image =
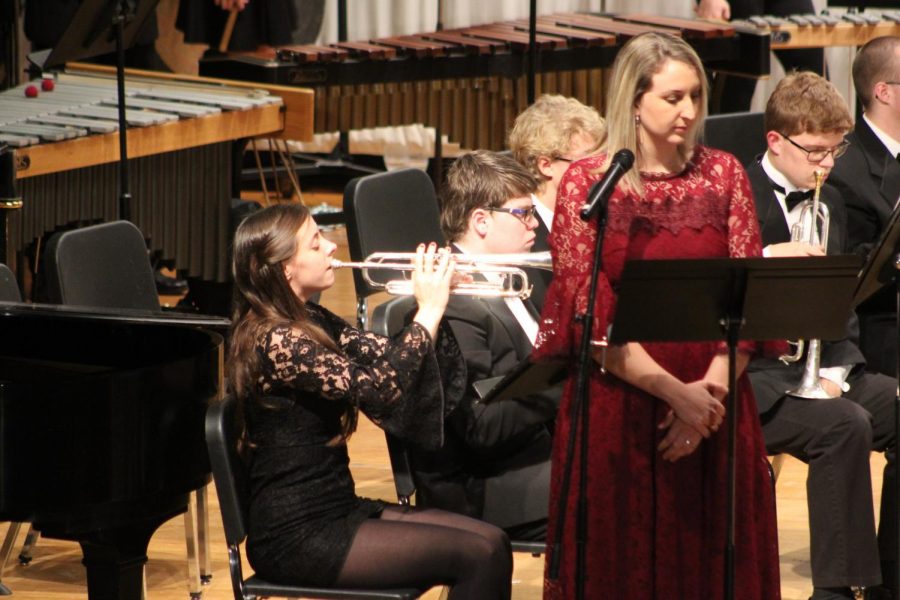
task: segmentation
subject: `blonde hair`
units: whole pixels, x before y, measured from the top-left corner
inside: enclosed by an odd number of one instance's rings
[[[898,66],[896,55],[896,49],[900,42],[900,36],[885,36],[873,39],[864,45],[859,51],[852,65],[852,74],[855,88],[864,109],[868,109],[872,101],[872,89],[877,82],[893,80],[896,75]]]
[[[817,134],[824,133],[845,133],[853,129],[853,121],[846,103],[834,85],[816,73],[810,72],[792,72],[783,78],[778,84],[768,100],[764,117],[766,131],[774,131],[782,135],[789,136],[805,133]]]
[[[677,150],[684,161],[689,159],[700,136],[707,109],[708,87],[702,64],[696,52],[683,40],[672,35],[650,32],[633,37],[619,52],[613,66],[607,102],[606,121],[607,131],[606,150],[609,155],[606,160],[607,165],[613,152],[623,149],[634,151],[637,166],[642,162],[635,119],[634,110],[641,98],[651,88],[653,76],[658,73],[666,62],[670,60],[681,62],[693,68],[701,83],[701,94],[695,126],[691,136]],[[639,171],[635,168],[629,171],[622,180],[627,187],[636,191],[642,190]]]
[[[579,133],[592,137],[599,146],[605,134],[605,123],[597,111],[573,98],[556,95],[545,94],[540,97],[530,106],[517,116],[508,137],[508,145],[516,160],[530,170],[542,188],[550,178],[541,173],[538,167],[538,161],[540,157],[558,158],[565,155],[570,149],[572,138]]]

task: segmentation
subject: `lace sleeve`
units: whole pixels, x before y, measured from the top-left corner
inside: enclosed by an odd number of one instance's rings
[[[762,242],[752,189],[747,174],[734,157],[726,154],[724,163],[726,167],[725,180],[735,182],[729,197],[728,228],[728,240],[729,256],[733,258],[757,257],[762,255]],[[778,356],[787,352],[787,344],[783,341],[754,342],[745,340],[738,343],[738,350],[751,355],[757,354],[772,357]],[[720,343],[719,350],[722,354],[727,352],[726,343]]]
[[[729,156],[730,160],[728,165],[732,170],[731,175],[725,174],[727,180],[734,181],[735,185],[731,190],[729,205],[728,228],[728,240],[729,254],[732,258],[761,256],[762,252],[761,236],[750,184],[747,174],[734,157]]]
[[[357,406],[379,426],[425,447],[432,447],[442,442],[445,407],[441,375],[430,334],[421,326],[414,322],[393,340],[369,334],[351,337],[348,348],[360,343],[363,353],[363,362],[334,351],[311,339],[302,331],[285,326],[277,327],[268,333],[261,349],[264,367],[262,393],[271,393],[277,388],[287,388],[300,392],[312,393],[325,400],[349,402]],[[376,353],[376,345],[384,350]]]
[[[560,183],[552,231],[548,240],[553,258],[554,276],[545,298],[539,331],[532,357],[538,361],[565,360],[577,354],[582,325],[578,317],[586,311],[591,268],[597,232],[595,221],[584,222],[579,214],[591,185],[599,176],[598,169],[603,157],[595,157],[574,163],[567,171]],[[615,296],[606,275],[601,271],[594,309],[593,340],[604,340],[614,310]]]

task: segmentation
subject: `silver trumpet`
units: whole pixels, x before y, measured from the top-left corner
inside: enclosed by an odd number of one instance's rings
[[[827,250],[830,218],[828,207],[820,201],[821,186],[824,180],[824,173],[816,169],[815,174],[816,184],[813,198],[802,203],[800,218],[792,228],[791,242],[803,241],[812,244],[818,244]],[[820,380],[821,339],[810,339],[804,371],[799,385],[796,389],[788,390],[787,394],[795,397],[809,399],[826,399],[835,397],[822,387]],[[804,340],[797,340],[794,354],[778,357],[785,365],[799,361],[804,352]]]
[[[533,253],[469,255],[463,254],[454,254],[455,271],[467,274],[479,274],[485,276],[485,281],[461,282],[451,288],[451,294],[484,297],[516,297],[527,299],[531,293],[531,286],[524,268],[532,268],[552,270],[552,260],[549,252]],[[412,281],[407,275],[415,269],[415,253],[375,253],[370,255],[362,262],[345,262],[333,259],[332,265],[335,269],[342,268],[352,268],[361,269],[362,274],[367,283],[374,288],[381,289],[392,295],[412,295],[413,291]],[[387,271],[399,271],[401,277],[385,281],[380,281],[372,276],[371,271]]]

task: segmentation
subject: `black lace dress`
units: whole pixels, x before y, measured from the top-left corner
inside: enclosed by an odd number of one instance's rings
[[[418,445],[435,448],[443,442],[443,418],[459,400],[465,384],[465,367],[452,335],[440,334],[436,351],[428,332],[414,322],[393,340],[356,329],[322,307],[307,305],[314,320],[330,335],[342,352],[336,353],[315,342],[297,330],[284,326],[274,327],[258,339],[257,348],[263,366],[259,384],[260,400],[248,402],[245,417],[252,447],[250,462],[250,500],[247,552],[251,566],[261,576],[276,582],[316,585],[330,585],[339,574],[357,528],[366,519],[380,514],[385,503],[357,497],[349,467],[347,448],[340,435],[340,417],[348,403],[353,403],[379,426]]]

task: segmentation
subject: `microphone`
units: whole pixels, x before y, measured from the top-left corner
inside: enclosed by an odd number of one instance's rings
[[[612,158],[606,174],[592,186],[588,194],[586,202],[581,211],[581,218],[586,221],[602,206],[605,212],[608,199],[621,177],[631,169],[635,159],[633,151],[626,149],[620,149]]]

